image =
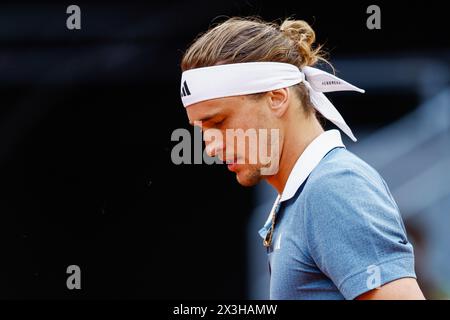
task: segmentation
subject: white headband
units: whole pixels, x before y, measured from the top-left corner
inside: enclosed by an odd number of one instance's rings
[[[365,91],[327,72],[311,67],[303,67],[302,70],[292,64],[273,62],[250,62],[246,63],[227,64],[193,69],[183,72],[181,82],[181,99],[185,108],[195,103],[211,99],[265,92],[288,87],[303,82],[308,89],[311,102],[315,109],[349,136],[353,141],[357,141],[351,130],[335,107],[322,92],[343,91],[356,91],[364,93]]]

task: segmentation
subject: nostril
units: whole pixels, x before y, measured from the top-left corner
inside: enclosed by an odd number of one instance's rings
[[[207,145],[205,149],[206,149],[206,154],[207,152],[208,156],[213,157],[215,156],[215,147],[211,145]]]

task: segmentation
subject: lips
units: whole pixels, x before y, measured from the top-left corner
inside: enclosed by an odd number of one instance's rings
[[[236,170],[238,164],[237,162],[237,158],[232,158],[234,159],[228,159],[225,161],[229,170],[231,171],[235,171],[235,168]]]

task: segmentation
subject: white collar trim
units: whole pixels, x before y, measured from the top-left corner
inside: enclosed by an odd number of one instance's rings
[[[327,153],[336,147],[344,147],[339,130],[333,129],[324,132],[314,139],[305,149],[296,162],[289,176],[284,189],[281,195],[278,195],[275,201],[266,223],[270,222],[274,213],[275,209],[279,203],[291,199],[295,194],[299,188],[322,159]]]
[[[342,141],[340,131],[332,129],[324,132],[314,139],[306,148],[296,162],[289,176],[281,196],[281,202],[288,200],[294,196],[298,189],[307,178],[309,175],[327,153],[335,147],[345,147]]]

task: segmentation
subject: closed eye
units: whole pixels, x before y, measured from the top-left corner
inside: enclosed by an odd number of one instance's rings
[[[223,119],[219,121],[214,123],[214,126],[217,127],[223,124],[224,123],[224,119]]]
[[[222,117],[224,118],[218,119],[218,121],[215,121],[215,126],[220,126],[224,124],[227,119],[227,118],[226,116]]]
[[[224,124],[226,118],[225,117],[219,120],[209,120],[205,122],[202,123],[202,131],[209,129],[215,128],[218,129]]]

